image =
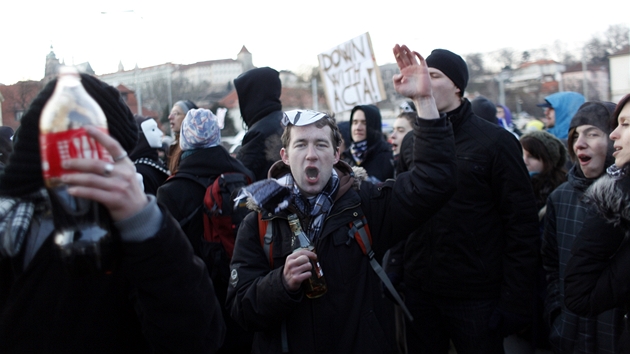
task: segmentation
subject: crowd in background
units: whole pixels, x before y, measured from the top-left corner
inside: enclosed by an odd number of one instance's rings
[[[113,87],[82,73],[83,86],[104,110],[111,135],[88,131],[115,158],[108,165],[72,159],[64,168],[78,172],[64,180],[73,196],[96,200],[110,214],[117,242],[105,256],[117,260],[113,272],[77,277],[68,272],[52,237],[56,226],[42,176],[38,137],[39,116],[57,81],[50,82],[34,100],[17,131],[0,126],[0,352],[156,351],[245,353],[252,352],[534,353],[630,353],[630,333],[626,324],[630,292],[630,178],[630,94],[617,103],[586,100],[577,92],[555,92],[540,103],[545,118],[517,128],[509,108],[481,96],[468,100],[464,95],[468,82],[468,67],[460,55],[438,48],[426,58],[398,44],[393,51],[401,72],[393,78],[397,91],[404,96],[391,132],[384,132],[381,113],[376,105],[355,105],[347,122],[336,122],[333,114],[303,110],[282,112],[280,73],[268,67],[249,70],[233,81],[246,131],[239,150],[232,156],[221,144],[222,116],[183,98],[172,106],[168,119],[174,136],[171,144],[166,144],[154,118],[133,116]],[[203,241],[205,189],[216,179],[231,172],[246,175],[250,186],[245,188],[251,213],[242,221],[224,269],[218,269],[226,251]],[[313,259],[321,261],[329,291],[319,299],[306,298],[301,289]],[[293,251],[287,216],[296,213],[317,252]],[[372,253],[362,253],[355,238],[368,224]],[[384,287],[373,262],[381,264],[393,288]]]

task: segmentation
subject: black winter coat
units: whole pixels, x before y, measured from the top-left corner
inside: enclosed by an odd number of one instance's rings
[[[418,232],[409,237],[405,249],[404,262],[405,266],[404,281],[408,289],[414,288],[439,296],[474,299],[500,299],[499,305],[503,310],[530,316],[539,257],[539,225],[532,186],[523,160],[520,144],[511,133],[474,115],[469,101],[464,99],[462,106],[447,115],[453,126],[456,147],[457,173],[457,191],[444,207],[427,221]]]
[[[566,266],[564,288],[566,305],[568,309],[582,316],[596,316],[604,311],[617,307],[628,308],[630,304],[630,206],[628,199],[630,188],[630,178],[626,177],[616,181],[607,175],[602,177],[590,187],[585,196],[595,204],[590,209],[580,233],[571,250],[573,255]],[[620,341],[620,352],[630,352],[630,333],[626,323],[625,330]]]
[[[215,351],[222,342],[224,326],[212,285],[202,261],[193,255],[193,251],[176,222],[167,211],[162,210],[164,216],[160,230],[154,237],[139,243],[123,242],[120,264],[110,273],[97,276],[77,277],[69,276],[50,235],[25,270],[21,269],[22,260],[5,258],[0,263],[0,353],[87,353],[91,352],[112,353],[139,353],[160,352],[205,353]]]
[[[571,249],[576,242],[588,210],[588,205],[582,198],[585,191],[595,180],[584,177],[580,170],[578,164],[569,170],[568,181],[559,186],[548,198],[546,211],[542,250],[542,258],[547,280],[547,295],[545,301],[545,314],[551,329],[549,340],[557,352],[570,353],[577,351],[584,353],[615,353],[621,327],[623,312],[619,309],[613,309],[595,316],[580,316],[569,310],[564,303],[565,294],[564,285],[567,264],[571,256]]]
[[[420,225],[448,199],[453,191],[455,179],[454,149],[451,130],[443,120],[420,122],[422,128],[416,128],[417,139],[415,169],[383,184],[360,183],[360,190],[351,189],[354,179],[347,164],[340,162],[336,166],[340,179],[340,189],[315,246],[328,286],[328,292],[320,298],[310,300],[302,292],[290,293],[284,287],[282,277],[286,256],[292,252],[291,235],[284,212],[264,216],[271,221],[273,232],[273,270],[261,244],[256,212],[250,213],[241,225],[231,266],[231,279],[227,303],[233,317],[243,326],[256,332],[253,350],[257,353],[278,353],[282,351],[281,328],[286,327],[289,353],[321,352],[354,353],[379,352],[391,352],[394,348],[392,323],[388,317],[379,279],[355,240],[348,237],[349,224],[365,214],[371,232],[376,258],[380,260],[385,251]]]
[[[394,164],[391,146],[385,140],[377,140],[371,147],[370,145],[360,166],[364,168],[370,177],[375,177],[378,181],[383,182],[389,178],[394,178]],[[351,166],[358,166],[352,156],[350,149],[349,147],[342,155],[342,159]]]
[[[129,158],[134,162],[137,172],[142,175],[143,179],[144,192],[147,194],[156,195],[158,189],[164,182],[170,174],[166,166],[158,157],[157,149],[149,146],[144,134],[140,133],[137,145],[129,155]]]

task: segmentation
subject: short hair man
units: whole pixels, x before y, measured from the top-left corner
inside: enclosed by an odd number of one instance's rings
[[[340,135],[335,121],[323,113],[311,111],[293,111],[285,113],[281,155],[282,159],[271,168],[270,174],[286,187],[291,195],[289,207],[280,211],[264,210],[263,219],[268,221],[272,232],[272,253],[269,260],[261,244],[258,213],[250,213],[240,226],[231,266],[231,284],[228,290],[227,306],[236,320],[246,328],[256,331],[253,351],[262,353],[279,352],[390,352],[394,349],[393,328],[386,325],[388,316],[381,290],[381,282],[355,240],[349,239],[350,224],[363,218],[369,226],[376,259],[380,259],[386,250],[411,232],[449,199],[454,187],[455,156],[450,128],[445,118],[440,118],[432,97],[427,68],[422,59],[420,65],[406,46],[394,48],[402,72],[394,80],[397,92],[416,99],[420,117],[414,124],[414,134],[418,136],[415,157],[415,170],[378,185],[359,180],[359,170],[354,174],[348,164],[340,160]],[[307,299],[300,286],[312,274],[309,259],[318,259],[328,283],[328,292],[318,299]],[[292,213],[299,215],[303,228],[316,247],[317,254],[305,250],[293,251],[287,216]]]
[[[409,352],[447,353],[450,339],[459,353],[503,353],[503,338],[530,323],[532,295],[537,267],[539,234],[534,196],[518,139],[498,125],[487,122],[473,113],[470,101],[462,97],[468,81],[467,65],[459,55],[443,49],[436,49],[426,58],[434,97],[440,113],[447,116],[453,125],[458,167],[457,191],[445,206],[407,240],[404,261],[404,282],[406,286],[406,303],[414,318],[406,327]]]

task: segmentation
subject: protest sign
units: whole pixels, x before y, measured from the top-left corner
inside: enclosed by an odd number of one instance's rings
[[[320,71],[330,109],[335,112],[350,110],[357,105],[375,104],[386,99],[386,95],[379,70],[374,57],[369,33],[365,33],[318,55]]]

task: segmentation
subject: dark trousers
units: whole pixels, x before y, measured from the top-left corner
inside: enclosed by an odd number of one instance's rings
[[[436,296],[419,291],[407,289],[406,294],[406,303],[414,318],[414,322],[407,321],[406,328],[407,347],[409,353],[416,353],[447,354],[449,349],[449,341],[452,341],[458,354],[478,353],[483,354],[504,353],[503,344],[503,339],[498,331],[488,329],[489,318],[498,304],[498,299],[459,299]]]

